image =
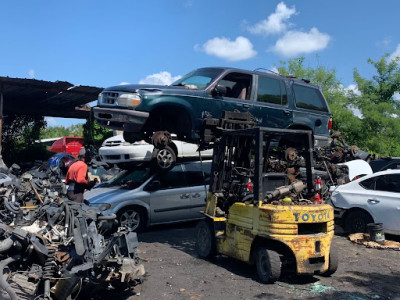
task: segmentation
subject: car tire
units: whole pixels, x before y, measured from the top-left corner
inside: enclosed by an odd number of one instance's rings
[[[327,277],[328,277],[335,273],[337,270],[339,262],[339,257],[336,248],[331,247],[330,249],[329,258],[329,266],[327,271],[321,274],[322,276]]]
[[[345,221],[344,223],[345,227],[345,231],[350,234],[355,233],[363,233],[367,232],[367,224],[370,223],[374,223],[373,219],[370,215],[370,214],[364,211],[358,210],[354,210],[356,211],[352,211],[345,217]]]
[[[164,148],[160,149],[155,148],[153,154],[154,161],[157,168],[158,169],[162,171],[168,171],[173,168],[176,162],[176,154],[174,150],[169,146],[165,146]]]
[[[117,214],[117,218],[119,225],[120,226],[124,226],[126,225],[134,231],[137,232],[141,232],[145,229],[146,225],[146,216],[145,211],[143,208],[136,206],[130,206],[132,207],[127,207],[120,210]]]
[[[195,229],[195,247],[199,257],[205,259],[210,258],[216,255],[216,247],[215,234],[212,226],[209,221],[205,220],[201,220],[197,225]]]
[[[125,141],[129,143],[133,143],[139,141],[143,139],[143,136],[140,134],[136,132],[131,132],[123,131],[123,137]]]
[[[277,252],[269,249],[263,246],[257,248],[255,255],[255,263],[258,277],[261,282],[265,284],[273,283],[279,279],[281,272],[282,266],[280,256]]]

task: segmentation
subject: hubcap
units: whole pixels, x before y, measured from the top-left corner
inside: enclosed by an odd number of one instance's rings
[[[133,230],[135,230],[138,226],[140,222],[140,214],[133,210],[127,210],[129,211],[125,211],[121,216],[120,220],[120,224],[123,226],[127,225],[129,227]]]
[[[157,159],[161,167],[166,168],[170,167],[173,161],[173,157],[169,150],[165,150],[167,149],[163,149],[159,151],[157,155]]]

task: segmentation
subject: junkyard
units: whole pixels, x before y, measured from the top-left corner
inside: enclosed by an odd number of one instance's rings
[[[1,60],[14,52],[0,48],[0,65],[6,66],[0,75],[0,300],[159,299],[349,299],[353,300],[400,299],[400,52],[400,43],[394,52],[382,54],[379,60],[364,57],[373,70],[352,68],[352,82],[341,71],[350,73],[344,53],[331,62],[338,70],[320,64],[320,53],[311,64],[309,53],[323,50],[329,45],[338,52],[357,47],[361,39],[351,47],[313,27],[307,33],[289,18],[298,18],[307,23],[297,9],[308,9],[330,18],[329,14],[307,4],[257,3],[245,10],[228,3],[241,21],[241,35],[234,40],[223,36],[213,38],[202,44],[197,43],[192,30],[205,21],[196,1],[184,1],[179,7],[187,12],[179,40],[164,29],[183,20],[165,2],[156,0],[152,5],[125,3],[118,9],[99,3],[95,8],[82,2],[78,12],[61,4],[54,4],[82,17],[76,20],[79,27],[69,21],[52,34],[71,42],[68,31],[72,28],[87,34],[76,34],[82,45],[72,50],[67,43],[54,43],[55,53],[65,53],[52,63],[39,64],[44,74],[57,70],[57,75],[38,80],[32,68],[25,77]],[[148,39],[152,26],[144,16],[147,9],[152,11],[152,21],[169,41],[161,47],[162,37]],[[181,75],[175,77],[166,71],[139,78],[142,68],[154,69],[175,66]],[[124,43],[117,43],[107,34],[108,42],[100,41],[98,32],[107,33],[111,27]],[[256,21],[256,9],[276,9],[265,19]],[[211,27],[220,28],[217,16],[196,34],[208,32]],[[358,55],[373,52],[369,35]],[[143,33],[142,39],[120,36],[131,29]],[[256,47],[274,38],[277,42],[263,53]],[[97,12],[117,12],[118,19],[98,18]],[[224,67],[212,60],[200,60],[207,55],[230,62]],[[108,20],[109,25],[87,31],[88,24],[102,25],[99,19]],[[376,48],[389,49],[390,39],[374,43]],[[227,8],[215,2],[210,17]],[[188,48],[180,47],[189,41],[195,42],[190,61]],[[246,34],[264,36],[254,46]],[[268,68],[257,58],[275,57]],[[56,24],[68,14],[58,14],[48,19]],[[73,63],[64,58],[85,52]],[[22,16],[39,9],[22,7]],[[34,55],[52,57],[49,52],[41,50]],[[141,23],[131,20],[130,11],[134,11]],[[327,10],[334,12],[336,7],[327,2]],[[107,63],[97,61],[101,56],[108,57]],[[51,6],[42,10],[48,13],[55,8]],[[239,10],[250,19],[239,17]],[[5,9],[16,9],[11,3]],[[366,27],[376,22],[367,20]]]

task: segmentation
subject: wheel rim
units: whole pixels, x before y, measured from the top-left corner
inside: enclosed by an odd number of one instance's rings
[[[127,210],[129,211],[125,211],[121,216],[120,221],[121,226],[125,226],[125,225],[129,227],[133,230],[137,229],[139,225],[140,221],[140,217],[139,213],[134,210]]]
[[[173,157],[171,153],[171,152],[166,149],[161,149],[157,154],[157,160],[160,166],[164,168],[167,168],[171,166],[173,161]]]

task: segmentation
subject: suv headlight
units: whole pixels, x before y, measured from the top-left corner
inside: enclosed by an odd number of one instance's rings
[[[90,204],[91,207],[94,207],[100,210],[100,211],[104,211],[109,209],[111,206],[111,204],[107,203],[93,203],[95,204]]]
[[[134,107],[140,104],[141,102],[141,97],[139,94],[135,93],[126,93],[124,94],[120,94],[117,101],[120,106]]]

